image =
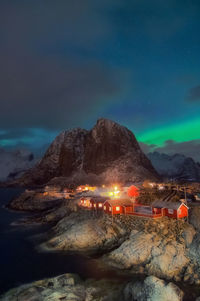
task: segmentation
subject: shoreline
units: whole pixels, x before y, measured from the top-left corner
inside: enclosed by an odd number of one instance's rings
[[[100,247],[99,251],[95,248],[92,250],[78,250],[74,249],[70,250],[56,250],[55,246],[50,250],[45,250],[40,248],[36,247],[37,252],[41,253],[50,254],[54,255],[55,254],[63,256],[77,256],[86,257],[90,261],[95,261],[107,266],[108,270],[114,271],[115,278],[117,274],[122,274],[126,277],[148,277],[149,273],[143,273],[133,272],[133,268],[119,268],[118,264],[115,266],[110,265],[110,261],[108,267],[108,262],[104,261],[104,258],[108,256],[117,250],[124,243],[129,240],[130,233],[124,234],[123,235],[123,241],[119,242],[118,240],[118,244],[112,247],[106,247],[105,249]],[[87,218],[92,221],[96,221],[98,223],[104,221],[109,224],[111,222],[108,217],[104,217],[98,216],[99,217],[90,216],[90,214],[85,212],[81,210],[77,210],[79,211],[66,212],[66,215],[60,219],[57,215],[58,220],[51,224],[46,222],[46,226],[48,224],[49,228],[47,234],[48,232],[49,237],[47,237],[46,233],[40,233],[37,235],[45,235],[42,239],[47,241],[53,236],[57,235],[57,231],[66,231],[67,227],[66,222],[72,221],[72,225],[76,225],[73,223],[77,220],[77,225],[80,225],[81,222],[84,228],[87,223]],[[186,292],[188,288],[193,289],[198,291],[198,285],[192,284],[187,283],[189,282],[175,281],[162,276],[158,278],[164,279],[167,283],[171,281],[176,285],[181,288]],[[139,222],[138,226],[143,224],[147,227],[146,225],[151,225],[151,221],[142,219],[135,219],[136,222]],[[114,218],[114,224],[119,223],[123,222],[123,218],[121,217],[118,219]],[[19,225],[12,225],[13,227],[22,226],[26,229],[27,223]],[[3,208],[7,210],[12,214],[17,210],[15,210],[8,208]],[[45,224],[36,223],[34,226],[44,226]],[[158,225],[158,221],[153,221],[152,225],[153,224]],[[50,213],[54,214],[57,208]],[[21,213],[25,213],[25,211],[18,211],[17,212]],[[32,217],[32,211],[28,217]],[[33,226],[33,224],[28,224],[28,226]],[[42,211],[42,215],[46,210]],[[140,263],[138,266],[140,270]],[[199,296],[200,294],[200,288],[199,290]],[[187,300],[186,298],[182,300]],[[61,207],[62,210],[62,204]]]

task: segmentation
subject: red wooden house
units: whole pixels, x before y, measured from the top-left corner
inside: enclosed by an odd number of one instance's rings
[[[114,214],[127,214],[131,212],[133,212],[133,202],[129,199],[113,199],[109,200],[105,200],[107,201],[104,203],[103,209],[105,213],[116,215]]]
[[[99,196],[94,196],[93,199],[92,197],[90,201],[91,205],[91,209],[97,210],[99,211],[103,211],[103,207],[105,202],[107,199],[107,198]]]
[[[86,208],[91,208],[92,207],[91,203],[92,197],[86,196],[84,198],[83,196],[80,200],[79,205]]]
[[[97,210],[101,210],[101,211],[103,210],[103,206],[104,202],[108,199],[107,198],[99,196],[85,196],[80,199],[79,205],[85,208],[90,209]]]
[[[152,205],[152,211],[155,213],[162,213],[163,216],[167,216],[171,218],[183,218],[188,216],[188,210],[189,208],[184,203],[180,202],[172,202],[158,201],[154,201]]]

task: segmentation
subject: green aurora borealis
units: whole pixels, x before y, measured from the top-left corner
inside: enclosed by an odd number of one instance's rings
[[[27,148],[36,153],[42,153],[60,132],[78,127],[90,130],[99,118],[108,118],[130,129],[144,148],[144,152],[155,151],[171,154],[180,152],[194,158],[200,162],[200,0],[167,0],[138,0],[128,1],[118,0],[100,1],[96,0],[58,1],[49,1],[47,6],[46,1],[31,1],[1,0],[0,5],[0,34],[1,38],[0,57],[0,77],[1,81],[0,98],[1,105],[0,116],[0,148],[11,149]]]
[[[176,142],[183,142],[198,139],[200,139],[200,119],[194,119],[196,120],[191,120],[183,122],[178,122],[173,124],[167,125],[163,125],[158,128],[153,128],[136,135],[138,140],[141,142],[148,144],[155,144],[158,146],[163,146],[167,140],[173,140]]]

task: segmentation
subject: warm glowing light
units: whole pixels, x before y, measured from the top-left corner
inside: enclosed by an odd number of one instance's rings
[[[139,191],[137,187],[133,185],[129,187],[127,193],[129,197],[138,197],[139,195]]]
[[[118,186],[112,186],[110,189],[110,191],[106,190],[108,191],[103,191],[101,192],[101,196],[107,197],[118,198],[120,197],[121,191],[120,191]],[[105,185],[101,186],[103,187],[104,186],[105,188]]]
[[[99,207],[102,208],[103,204],[102,206],[102,203],[99,203]]]
[[[120,207],[118,205],[116,208],[116,211],[120,211]]]

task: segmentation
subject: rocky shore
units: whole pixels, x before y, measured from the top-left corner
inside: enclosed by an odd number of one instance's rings
[[[134,273],[143,274],[147,276],[146,280],[142,283],[130,284],[123,288],[123,298],[120,300],[182,300],[183,293],[172,284],[166,283],[158,278],[176,282],[183,282],[198,285],[200,285],[200,253],[199,249],[200,239],[199,219],[200,213],[197,208],[191,209],[189,223],[183,220],[175,220],[165,217],[161,219],[154,220],[133,216],[117,216],[113,217],[81,209],[77,205],[79,199],[57,200],[49,200],[37,193],[24,192],[18,199],[14,200],[9,204],[9,208],[20,210],[24,210],[32,212],[36,209],[37,213],[37,217],[32,217],[31,222],[44,223],[53,222],[53,226],[47,234],[45,241],[39,247],[41,251],[63,251],[84,252],[90,254],[98,254],[100,260],[105,264],[118,269]],[[44,299],[29,299],[32,300],[73,300],[61,297],[61,299],[52,299],[52,297],[40,297]],[[43,294],[47,290],[46,286],[39,294]],[[108,300],[105,295],[100,300]],[[168,293],[164,293],[166,289],[171,291]],[[24,289],[31,289],[31,285]],[[4,300],[16,300],[14,299],[1,299]],[[30,300],[28,299],[15,299],[18,300]],[[85,300],[97,300],[95,299],[82,299]],[[113,296],[110,300],[115,300]]]
[[[138,282],[134,283],[130,282],[126,284],[118,281],[98,280],[91,279],[84,281],[80,279],[78,275],[72,274],[65,274],[57,277],[36,281],[30,284],[23,285],[17,288],[12,289],[5,294],[0,299],[0,301],[58,301],[62,300],[69,301],[128,301],[136,300],[141,301],[179,301],[183,300],[183,293],[177,286],[172,283],[168,283],[153,276],[148,277],[142,282]]]
[[[85,301],[100,300],[104,301],[111,300],[115,301],[119,300],[123,300],[123,284],[116,282],[101,280],[97,281],[92,279],[84,281],[81,280],[78,275],[72,274],[65,274],[54,278],[50,278],[42,280],[36,281],[30,284],[23,285],[17,288],[12,289],[5,294],[0,298],[1,301],[58,301],[62,300],[67,301]]]

